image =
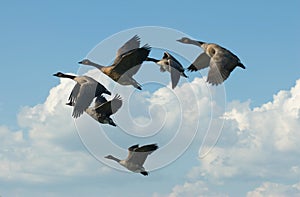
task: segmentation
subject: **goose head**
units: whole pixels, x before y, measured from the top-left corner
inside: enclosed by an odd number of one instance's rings
[[[111,155],[108,155],[103,158],[110,159],[115,159],[115,157]]]
[[[61,77],[65,75],[64,74],[60,72],[56,72],[58,73],[53,74],[53,76]]]
[[[77,62],[80,64],[86,65],[90,65],[93,63],[91,61],[87,59],[82,59],[84,60]]]
[[[164,54],[161,60],[158,60],[156,63],[161,66],[169,66],[169,61],[168,61],[170,58],[169,54],[166,52],[164,52]]]
[[[202,47],[203,43],[204,45],[205,43],[206,42],[193,40],[192,39],[185,37],[181,37],[183,38],[176,40],[179,42],[187,44],[192,44],[197,45],[201,47]]]
[[[177,40],[178,42],[185,43],[191,43],[192,40],[186,37],[182,37],[182,38]]]

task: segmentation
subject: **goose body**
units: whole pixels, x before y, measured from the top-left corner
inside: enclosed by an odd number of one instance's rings
[[[74,118],[78,118],[90,105],[95,97],[102,95],[104,93],[110,95],[112,94],[101,84],[92,78],[88,76],[78,76],[70,75],[59,72],[55,74],[52,75],[61,78],[68,78],[73,80],[77,82],[72,91],[70,95],[68,100],[74,106],[72,115]]]
[[[159,60],[152,58],[147,58],[147,61],[152,61],[159,65],[160,67],[160,71],[163,72],[167,71],[170,72],[171,76],[172,88],[173,90],[175,88],[179,81],[180,76],[187,78],[186,74],[184,73],[184,69],[180,62],[168,52],[164,52],[164,54],[161,60]]]
[[[193,40],[185,37],[184,37],[176,41],[187,44],[192,44],[201,47],[204,51],[204,53],[200,54],[192,64],[188,68],[189,71],[196,71],[208,67],[210,67],[207,78],[207,82],[213,85],[219,85],[228,78],[230,74],[236,67],[240,67],[245,69],[245,67],[237,56],[230,51],[216,44]]]
[[[115,113],[121,108],[122,104],[122,100],[120,96],[120,95],[117,94],[112,100],[108,101],[107,102],[106,98],[101,95],[96,98],[94,106],[86,109],[85,112],[98,122],[102,124],[108,124],[113,126],[117,126],[110,116]],[[68,104],[66,105],[74,106],[74,103],[70,102],[65,104]]]
[[[86,65],[93,66],[97,68],[102,72],[113,80],[120,84],[125,86],[130,85],[134,86],[136,88],[141,90],[141,85],[132,77],[137,73],[140,68],[142,63],[146,60],[152,48],[147,44],[140,48],[140,38],[136,35],[126,42],[122,47],[118,49],[115,60],[112,65],[108,66],[103,66],[94,62],[90,61],[89,59],[85,59],[77,63]]]
[[[144,163],[148,156],[149,155],[153,152],[158,149],[158,146],[156,144],[152,144],[146,145],[139,147],[138,143],[137,145],[134,145],[128,148],[128,155],[126,159],[122,160],[119,159],[111,155],[106,156],[105,158],[113,160],[117,162],[124,167],[131,171],[136,173],[140,173],[145,176],[149,175],[148,174],[148,173],[143,166]]]

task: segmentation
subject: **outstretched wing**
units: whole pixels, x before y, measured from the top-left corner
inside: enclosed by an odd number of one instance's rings
[[[212,60],[211,58],[210,64],[210,68],[208,73],[207,82],[211,83],[213,85],[218,85],[220,84],[228,78],[231,72],[224,67],[218,63]]]
[[[130,69],[126,72],[127,75],[131,77],[137,73],[140,68],[142,64],[139,64],[135,66]]]
[[[75,118],[77,118],[89,107],[92,102],[94,97],[95,97],[95,93],[97,84],[89,81],[86,82],[80,85],[80,87],[78,95],[76,98],[76,101],[74,107],[72,116]]]
[[[95,101],[94,108],[96,108],[105,103],[106,101],[107,103],[107,100],[104,96],[100,95],[98,96],[97,96]]]
[[[171,75],[172,89],[174,89],[177,85],[179,81],[180,77],[180,73],[176,68],[172,67],[172,61],[174,65],[174,62],[171,60],[169,60],[171,68]]]
[[[117,94],[112,100],[104,103],[95,108],[95,111],[100,114],[104,114],[109,117],[111,115],[115,113],[121,108],[122,104],[122,100],[120,96],[120,95]]]
[[[133,151],[139,147],[139,144],[135,144],[137,145],[134,145],[128,148],[128,155],[126,160],[130,160],[133,154]]]
[[[210,58],[206,53],[203,53],[199,55],[196,59],[187,69],[190,71],[195,71],[205,68],[209,66]]]
[[[131,156],[127,158],[127,161],[130,162],[134,163],[138,165],[143,166],[144,163],[148,155],[149,155],[153,152],[158,149],[158,148],[157,144],[150,144],[141,147],[137,147],[133,148],[134,149],[128,152],[132,152],[128,155]]]
[[[143,63],[147,58],[151,50],[151,48],[149,45],[145,45],[141,48],[134,49],[130,51],[129,51],[121,56],[119,60],[116,63],[115,61],[115,66],[112,71],[119,73],[121,75],[122,75],[131,69]],[[138,66],[137,69],[132,73],[136,73],[139,68]]]
[[[74,105],[76,101],[77,97],[79,93],[80,88],[80,84],[78,83],[76,83],[76,84],[72,90],[72,91],[68,99],[70,104]]]
[[[140,40],[139,36],[136,35],[134,36],[129,40],[121,47],[118,50],[116,54],[116,59],[122,55],[134,49],[139,48],[140,44]]]

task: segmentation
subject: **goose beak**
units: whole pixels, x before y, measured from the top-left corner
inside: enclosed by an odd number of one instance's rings
[[[80,61],[79,60],[78,64],[82,64],[84,62]]]
[[[183,38],[181,38],[179,39],[175,40],[178,42],[184,43]]]

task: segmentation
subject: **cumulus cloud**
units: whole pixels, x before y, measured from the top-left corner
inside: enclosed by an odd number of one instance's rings
[[[218,104],[215,99],[219,94],[223,98],[217,98],[224,101],[224,92],[220,92],[216,89],[210,89],[203,78],[195,78],[192,82],[180,84],[175,90],[163,86],[149,92],[146,88],[141,92],[129,87],[121,87],[117,85],[112,88],[112,92],[120,94],[123,99],[123,103],[122,108],[112,117],[118,126],[117,128],[101,126],[91,119],[79,118],[76,122],[78,131],[85,144],[95,157],[99,160],[120,170],[125,170],[122,166],[102,158],[109,153],[120,157],[121,158],[126,157],[127,153],[127,147],[135,143],[143,144],[151,142],[158,143],[159,148],[145,164],[148,170],[158,169],[172,162],[184,153],[196,136],[200,139],[200,145],[207,133],[215,133],[210,129],[216,127],[215,123],[211,122],[211,117],[219,117],[224,111],[223,106]],[[89,130],[88,134],[85,130]],[[218,132],[214,135],[218,136]]]
[[[4,126],[0,126],[0,167],[1,171],[0,175],[0,179],[4,181],[46,182],[50,182],[74,176],[91,176],[94,174],[99,174],[108,172],[109,168],[100,165],[84,150],[76,131],[74,122],[71,117],[71,109],[65,106],[66,100],[74,84],[72,81],[62,80],[59,85],[51,89],[48,97],[44,103],[31,107],[23,107],[18,116],[19,130],[12,130]]]
[[[211,97],[216,97],[217,91],[209,89],[203,78],[196,78],[189,83],[184,83],[173,90],[168,87],[162,86],[152,92],[145,90],[139,93],[131,87],[120,86],[106,78],[101,78],[101,82],[115,94],[118,93],[122,96],[124,103],[121,109],[112,117],[118,125],[117,129],[106,125],[100,125],[86,114],[75,121],[71,118],[72,107],[64,105],[75,83],[68,79],[58,79],[60,84],[51,89],[44,103],[38,104],[32,107],[23,107],[18,115],[19,130],[13,131],[4,126],[0,127],[1,162],[0,166],[6,173],[1,173],[0,178],[4,180],[27,180],[35,182],[44,182],[53,181],[57,178],[77,176],[89,176],[106,173],[111,169],[98,163],[96,159],[104,161],[108,165],[124,170],[123,167],[102,158],[108,154],[114,154],[122,158],[127,156],[127,147],[135,143],[142,144],[152,142],[158,143],[160,148],[152,159],[145,164],[147,169],[151,170],[159,168],[172,162],[184,152],[194,138],[198,128],[203,136],[207,132],[212,114],[212,109],[217,105]],[[93,68],[84,74],[91,76],[100,81],[100,72]],[[88,154],[84,146],[85,146],[94,157]],[[108,145],[112,142],[113,146]]]
[[[249,188],[242,191],[249,196],[299,196],[300,158],[299,142],[300,136],[300,80],[298,80],[293,88],[286,91],[281,91],[274,95],[273,100],[267,103],[253,109],[250,108],[250,101],[244,102],[235,101],[228,103],[226,112],[221,116],[225,121],[222,133],[215,147],[208,152],[205,157],[201,157],[201,151],[210,148],[203,146],[199,151],[199,165],[192,168],[187,175],[188,181],[182,185],[173,187],[172,195],[175,190],[186,188],[190,185],[197,185],[202,179],[206,181],[208,188],[218,185],[232,185],[236,180],[240,180],[239,184],[242,184],[244,188]],[[254,180],[263,184],[254,190],[251,185],[243,184],[243,180]],[[194,194],[193,188],[185,195]],[[275,180],[279,181],[278,183],[266,182],[269,180]],[[287,182],[296,184],[291,185],[283,184]],[[235,194],[233,190],[229,195]]]
[[[221,111],[215,99],[219,92],[215,89],[209,89],[204,78],[196,78],[190,82],[181,84],[173,90],[168,86],[161,86],[153,90],[138,91],[131,87],[120,86],[106,77],[94,68],[83,74],[91,76],[107,87],[114,94],[119,93],[123,99],[123,107],[112,117],[118,125],[117,129],[107,125],[101,125],[85,114],[75,121],[71,118],[72,107],[64,105],[75,83],[68,79],[59,79],[59,84],[50,90],[45,102],[31,107],[23,107],[18,115],[19,130],[13,131],[3,126],[0,130],[1,161],[0,168],[7,172],[0,175],[1,180],[40,182],[54,182],[61,179],[82,176],[94,176],[106,174],[112,170],[97,161],[97,159],[108,165],[126,171],[123,167],[103,157],[108,154],[112,154],[120,158],[126,158],[128,146],[135,144],[158,143],[160,149],[150,156],[145,165],[146,169],[150,171],[167,165],[183,154],[197,134],[204,136],[209,132],[211,118]]]
[[[220,192],[213,192],[212,184],[225,184],[225,180],[240,179],[259,179],[262,183],[273,178],[284,181],[296,182],[300,174],[300,168],[299,150],[297,146],[297,141],[300,137],[300,100],[299,96],[300,88],[300,79],[290,91],[281,91],[275,95],[272,101],[254,109],[250,109],[250,101],[244,102],[235,101],[228,103],[226,112],[224,106],[224,93],[221,87],[208,87],[204,78],[195,78],[192,82],[180,84],[176,89],[172,90],[168,87],[161,87],[151,92],[146,90],[139,92],[129,87],[120,87],[109,79],[101,79],[102,83],[114,93],[118,93],[123,97],[124,105],[113,118],[119,127],[115,128],[105,125],[100,125],[95,121],[85,114],[74,122],[71,116],[72,108],[65,104],[75,82],[62,78],[59,85],[51,89],[45,102],[32,107],[24,107],[18,115],[19,130],[13,131],[4,126],[0,126],[0,169],[4,172],[0,176],[0,180],[20,180],[38,182],[45,182],[54,181],[58,178],[78,176],[91,176],[109,173],[110,169],[100,164],[84,150],[85,145],[91,154],[99,160],[106,154],[113,154],[122,158],[127,156],[127,147],[137,142],[142,144],[152,142],[159,142],[160,149],[156,151],[146,163],[146,168],[150,170],[160,168],[172,162],[183,153],[193,140],[197,140],[200,164],[191,169],[186,183],[175,186],[169,196],[222,196]],[[93,70],[87,73],[98,79],[99,71]],[[267,184],[264,184],[251,192],[260,192],[260,188],[274,187]],[[121,166],[106,160],[108,165],[123,169]],[[113,142],[113,146],[108,145]]]
[[[237,101],[230,103],[226,112],[223,117],[225,120],[224,130],[220,139],[220,141],[208,156],[201,159],[200,172],[216,178],[231,177],[239,175],[257,177],[296,178],[300,175],[296,169],[299,169],[300,158],[294,156],[300,153],[298,146],[298,139],[300,139],[300,123],[299,119],[300,101],[299,90],[300,92],[300,80],[298,80],[295,86],[289,91],[281,91],[275,95],[273,101],[250,110],[249,102],[241,103]]]

